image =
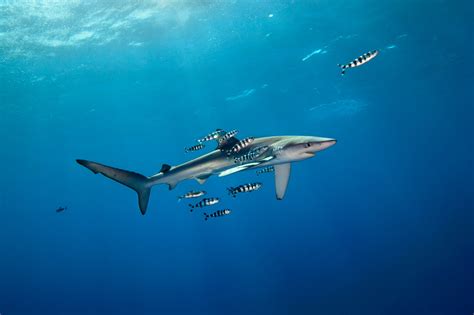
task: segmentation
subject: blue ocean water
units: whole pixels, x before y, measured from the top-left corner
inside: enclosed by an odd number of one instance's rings
[[[474,310],[474,262],[473,73],[473,5],[471,1],[340,1],[160,1],[0,1],[0,173],[0,314],[471,314]],[[164,186],[154,187],[146,216],[140,214],[134,192],[74,163],[79,157],[150,175],[157,173],[163,163],[176,165],[199,154],[185,154],[183,148],[215,128],[239,129],[242,136],[309,135],[336,138],[339,143],[311,159],[294,164],[285,200],[275,200],[272,173],[258,177],[264,184],[263,190],[234,199],[225,196],[225,187],[257,180],[253,170],[222,178],[213,177],[202,187],[192,180],[181,183],[171,192]],[[222,206],[232,208],[232,215],[205,222],[199,212],[190,214],[185,203],[177,203],[176,197],[191,189],[201,188],[223,198]],[[381,52],[374,60],[341,76],[337,63],[345,63],[374,48]],[[56,214],[58,206],[68,206],[67,210]]]

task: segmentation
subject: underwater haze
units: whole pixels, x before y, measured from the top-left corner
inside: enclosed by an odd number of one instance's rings
[[[0,0],[0,251],[0,314],[472,314],[474,310],[474,93],[473,1],[421,0],[203,1],[52,1]],[[146,216],[140,213],[135,192],[77,164],[76,159],[92,160],[149,176],[158,173],[163,163],[177,165],[215,148],[210,141],[202,151],[185,153],[183,149],[216,128],[240,130],[239,136],[310,135],[337,139],[337,144],[304,161],[293,163],[291,178],[284,200],[276,200],[273,173],[257,175],[253,169],[222,178],[213,176],[202,186],[193,180],[182,182],[172,191],[162,184],[153,188]],[[200,188],[223,200],[209,210],[232,209],[230,215],[204,220],[202,208],[189,212],[187,199],[177,203],[177,196]],[[379,55],[360,67],[348,69],[343,77],[338,66],[377,48]],[[225,188],[255,181],[263,182],[261,190],[231,198]]]

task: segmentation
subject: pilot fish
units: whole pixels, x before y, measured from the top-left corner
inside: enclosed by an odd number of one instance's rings
[[[236,187],[231,187],[227,189],[229,194],[230,195],[235,198],[238,193],[250,192],[255,191],[261,188],[263,184],[259,182],[255,182],[257,183],[247,183],[249,184],[240,185]]]
[[[239,152],[243,149],[250,145],[254,140],[256,138],[252,137],[247,137],[237,142],[227,153],[227,155],[235,154]]]
[[[190,191],[185,194],[181,196],[178,197],[178,201],[180,201],[182,199],[188,199],[200,197],[206,194],[206,191]]]
[[[258,175],[266,173],[269,173],[274,171],[274,166],[269,166],[265,167],[261,169],[256,171],[257,176]]]
[[[238,131],[234,129],[224,134],[223,136],[218,139],[219,143],[223,143],[230,139],[238,134]]]
[[[338,65],[341,69],[341,75],[344,75],[347,68],[350,68],[357,67],[366,63],[378,55],[379,51],[375,50],[371,52],[370,51],[357,58],[345,65],[338,64]]]
[[[211,197],[213,198],[204,198],[200,201],[194,205],[190,204],[189,203],[190,209],[191,213],[192,212],[194,208],[202,208],[204,207],[213,205],[218,203],[219,202],[219,198]]]
[[[267,146],[260,146],[254,149],[253,149],[249,152],[248,153],[234,158],[234,163],[242,163],[253,160],[257,158],[267,151],[270,148]]]
[[[221,129],[215,129],[217,130],[210,133],[203,138],[196,140],[200,143],[217,139],[218,138],[224,134],[225,134],[225,131]]]
[[[206,146],[204,144],[200,143],[199,144],[186,148],[185,147],[185,151],[186,153],[191,152],[197,151],[202,149]]]
[[[207,221],[209,217],[215,218],[213,217],[218,217],[230,214],[231,212],[231,210],[227,209],[223,209],[225,210],[219,210],[215,212],[210,214],[204,213],[204,217],[205,221],[206,219]]]

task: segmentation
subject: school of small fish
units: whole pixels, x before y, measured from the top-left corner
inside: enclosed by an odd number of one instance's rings
[[[237,135],[238,131],[234,130],[227,132],[221,129],[216,130],[197,140],[198,144],[186,148],[184,152],[192,152],[201,150],[205,147],[204,142],[215,140],[219,143],[218,149],[221,148],[230,147],[230,149],[221,149],[228,157],[233,159],[235,163],[243,163],[251,161],[263,156],[268,152],[274,152],[278,152],[278,148],[274,148],[274,151],[269,151],[269,146],[259,146],[250,150],[245,149],[254,142],[255,137],[248,137],[238,141],[233,138]],[[263,187],[262,182],[253,182],[227,188],[228,195],[234,198],[239,194],[256,191]],[[193,212],[194,209],[210,207],[220,203],[221,199],[218,197],[208,197],[200,199],[197,203],[188,203],[190,212]],[[183,199],[193,199],[202,197],[208,193],[202,190],[192,190],[177,197],[179,202]],[[226,216],[233,212],[229,209],[223,209],[210,213],[203,212],[206,221],[210,218],[214,218]],[[256,175],[274,172],[273,166],[268,166],[256,171]]]

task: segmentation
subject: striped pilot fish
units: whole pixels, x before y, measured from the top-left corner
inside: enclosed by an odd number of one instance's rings
[[[267,173],[274,172],[274,166],[268,166],[266,167],[265,167],[261,169],[256,171],[257,176],[261,174]]]
[[[209,206],[211,206],[218,203],[220,201],[219,198],[215,197],[211,197],[213,198],[204,198],[200,201],[194,205],[190,204],[189,203],[190,209],[191,213],[192,212],[194,208],[201,208]]]
[[[251,161],[259,157],[269,149],[269,147],[267,146],[261,146],[257,147],[246,154],[234,158],[234,163],[243,163],[249,161]]]
[[[377,56],[379,52],[378,50],[375,50],[371,52],[370,51],[355,59],[347,64],[343,65],[339,64],[338,65],[341,69],[341,75],[344,75],[346,69],[360,66],[366,63],[371,60]]]
[[[236,187],[231,187],[227,189],[230,196],[235,197],[239,193],[250,192],[255,191],[259,189],[263,186],[263,184],[259,182],[255,182],[257,183],[250,183],[242,185],[240,185]]]
[[[227,142],[229,139],[234,137],[238,134],[238,130],[234,129],[226,133],[221,137],[218,139],[219,143]]]
[[[225,134],[225,131],[221,129],[215,129],[217,130],[210,133],[204,137],[200,139],[196,140],[200,143],[208,141],[211,141],[217,139],[221,136]]]
[[[199,144],[186,148],[185,147],[185,151],[186,153],[191,152],[197,151],[202,149],[206,146],[204,144],[200,143]]]
[[[227,151],[227,155],[236,154],[251,144],[255,139],[254,137],[247,137],[237,142],[231,149]]]
[[[211,217],[212,218],[218,217],[230,214],[232,210],[226,209],[222,210],[219,210],[215,212],[210,214],[204,213],[204,219],[207,220]]]
[[[185,194],[181,196],[178,197],[178,201],[181,201],[183,199],[188,199],[200,197],[206,194],[206,191],[190,191]]]

